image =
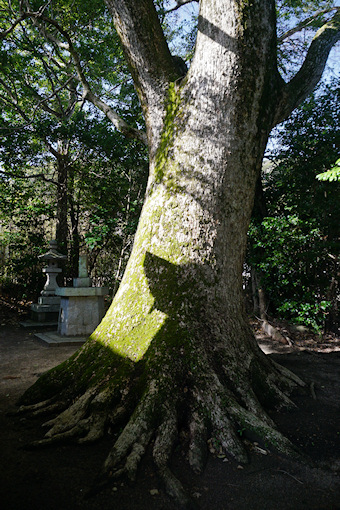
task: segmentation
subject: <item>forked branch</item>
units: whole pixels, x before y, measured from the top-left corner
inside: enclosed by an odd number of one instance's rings
[[[337,10],[332,19],[327,22],[318,30],[313,39],[308,50],[306,57],[298,73],[286,84],[283,79],[280,79],[280,84],[281,90],[277,104],[273,125],[274,126],[286,119],[290,114],[314,89],[321,77],[325,67],[329,53],[334,45],[340,38],[340,10]]]

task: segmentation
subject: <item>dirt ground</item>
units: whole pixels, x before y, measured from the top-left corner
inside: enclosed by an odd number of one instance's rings
[[[296,335],[293,346],[283,346],[256,332],[264,350],[277,361],[292,370],[307,382],[307,389],[292,396],[298,407],[292,412],[271,413],[279,429],[311,459],[312,463],[302,464],[267,451],[265,444],[257,445],[247,441],[250,463],[241,467],[229,460],[211,455],[203,475],[199,476],[192,473],[180,446],[176,449],[172,468],[202,510],[340,510],[340,340],[331,336],[321,339],[312,334]],[[6,414],[15,410],[15,402],[25,389],[33,383],[41,373],[61,362],[73,353],[76,348],[68,347],[49,348],[38,343],[34,336],[35,331],[19,327],[20,311],[16,305],[0,300],[0,509],[8,510],[175,510],[176,506],[167,497],[162,489],[149,456],[143,460],[136,484],[117,483],[91,499],[84,498],[109,450],[112,440],[109,436],[100,442],[89,446],[66,445],[49,447],[42,450],[26,450],[21,447],[42,436],[42,419],[31,420]]]

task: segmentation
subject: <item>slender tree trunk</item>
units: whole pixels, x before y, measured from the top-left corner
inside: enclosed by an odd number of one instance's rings
[[[57,219],[56,238],[58,245],[58,249],[63,253],[68,255],[68,264],[66,270],[66,278],[72,278],[78,276],[78,268],[80,241],[78,226],[79,220],[74,201],[74,176],[72,167],[70,163],[68,152],[68,143],[64,143],[63,141],[59,141],[58,145],[57,166],[58,181],[57,190]]]
[[[251,269],[253,302],[254,306],[254,315],[258,316],[261,320],[262,325],[262,329],[266,335],[268,335],[278,342],[285,344],[292,344],[289,338],[282,335],[278,329],[268,322],[269,319],[268,314],[269,303],[264,285],[264,276],[262,271],[258,268],[252,267]],[[261,232],[263,219],[268,215],[267,205],[264,196],[261,178],[259,174],[255,189],[255,199],[252,214],[252,218],[256,223]],[[264,251],[263,247],[255,247],[257,260],[261,260],[261,255]]]
[[[71,228],[70,237],[69,260],[69,275],[73,278],[78,277],[78,270],[80,247],[79,222],[79,206],[77,202],[74,197],[75,196],[74,185],[74,171],[71,166],[69,169],[69,180],[67,198],[68,196],[69,215]]]
[[[260,317],[264,321],[268,320],[267,319],[268,301],[263,283],[262,273],[258,268],[252,267],[252,285],[254,308],[254,313]],[[268,214],[267,205],[264,196],[261,177],[261,172],[257,180],[255,188],[254,206],[252,212],[252,220],[256,222],[257,226],[261,229],[261,225],[264,219]],[[261,260],[261,253],[265,250],[261,247],[254,248],[257,252],[257,259]]]
[[[324,327],[324,332],[330,331],[340,335],[340,327],[339,304],[338,298],[339,294],[340,268],[339,258],[330,254],[333,264],[333,274],[329,288],[327,294],[327,299],[330,303],[330,308],[326,316]]]
[[[59,153],[57,159],[57,216],[56,235],[56,239],[58,244],[58,248],[61,253],[67,254],[68,226],[68,201],[67,192],[68,170],[67,162],[65,161],[65,157]]]

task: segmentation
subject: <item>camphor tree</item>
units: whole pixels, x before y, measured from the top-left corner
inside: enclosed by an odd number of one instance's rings
[[[277,70],[276,14],[274,1],[201,0],[195,53],[189,70],[184,77],[182,68],[170,53],[152,0],[107,0],[144,112],[150,161],[150,172],[145,200],[131,256],[120,287],[106,316],[85,344],[73,357],[43,376],[21,398],[22,409],[34,412],[58,411],[58,415],[47,423],[49,429],[40,445],[73,438],[82,444],[100,438],[110,424],[119,430],[97,481],[97,488],[108,480],[124,475],[134,479],[139,462],[148,446],[153,448],[153,458],[167,491],[183,506],[190,504],[181,484],[168,467],[173,447],[182,427],[189,431],[189,463],[196,472],[203,470],[209,435],[217,439],[225,453],[245,463],[248,457],[236,430],[244,429],[264,439],[278,451],[298,456],[294,447],[276,428],[264,407],[292,407],[288,393],[303,382],[265,356],[259,349],[247,323],[242,294],[242,268],[256,182],[270,130],[289,115],[320,80],[330,49],[340,37],[340,16],[337,11],[315,35],[301,68],[287,84]]]

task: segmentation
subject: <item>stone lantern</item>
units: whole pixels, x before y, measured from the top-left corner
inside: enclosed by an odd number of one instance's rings
[[[31,304],[31,313],[32,319],[38,322],[57,322],[58,320],[60,303],[60,296],[56,295],[56,291],[59,287],[56,280],[57,276],[62,272],[62,269],[58,267],[58,263],[67,259],[65,255],[60,254],[57,250],[57,244],[55,240],[51,240],[49,244],[49,250],[44,254],[37,257],[47,263],[47,266],[43,268],[43,272],[47,277],[45,285],[38,300],[38,303]]]

